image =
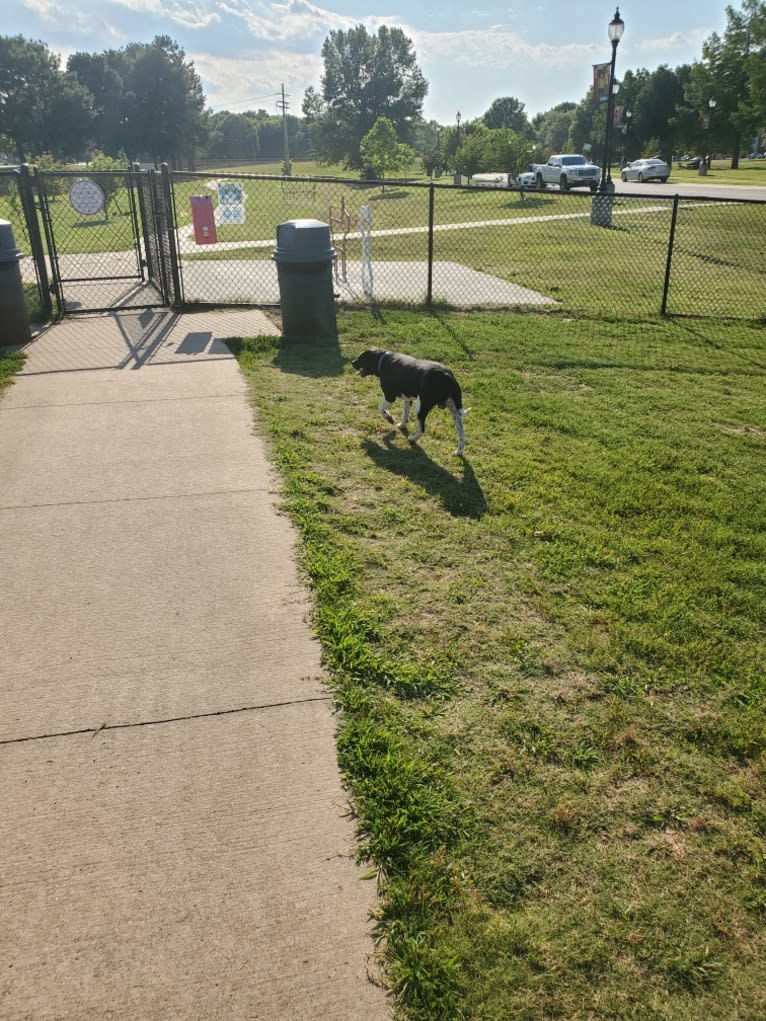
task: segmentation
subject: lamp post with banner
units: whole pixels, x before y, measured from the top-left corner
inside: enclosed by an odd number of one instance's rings
[[[617,7],[614,16],[608,26],[608,35],[611,42],[612,50],[609,72],[605,134],[602,164],[601,177],[597,192],[593,195],[591,210],[591,225],[610,227],[615,188],[611,176],[611,153],[614,115],[615,95],[619,86],[615,78],[615,68],[617,47],[622,37],[625,26]]]
[[[613,130],[614,104],[615,94],[615,68],[617,47],[624,32],[624,23],[617,7],[614,17],[608,26],[608,35],[611,42],[612,50],[609,81],[607,111],[604,148],[601,179],[599,190],[604,192],[613,190],[611,176],[611,145]]]

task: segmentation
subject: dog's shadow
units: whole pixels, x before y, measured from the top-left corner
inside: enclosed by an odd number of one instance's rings
[[[488,509],[486,499],[470,464],[464,457],[455,459],[456,471],[452,472],[433,461],[419,444],[405,448],[393,442],[402,435],[393,429],[382,438],[382,444],[369,439],[362,442],[362,448],[375,464],[388,471],[406,478],[440,500],[447,512],[454,516],[480,519]]]

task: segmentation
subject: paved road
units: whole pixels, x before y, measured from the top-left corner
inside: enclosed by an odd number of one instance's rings
[[[618,178],[614,181],[617,193],[628,196],[653,196],[665,198],[672,197],[676,194],[683,197],[706,197],[718,199],[732,199],[737,200],[748,199],[766,201],[766,187],[742,185],[717,184],[700,177],[699,183],[685,183],[675,182],[672,176],[667,183],[651,182],[640,184],[636,182],[623,182]]]

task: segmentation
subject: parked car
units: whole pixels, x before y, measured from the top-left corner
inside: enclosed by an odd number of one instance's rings
[[[557,154],[551,156],[546,164],[534,164],[537,187],[543,189],[548,185],[558,185],[563,192],[575,187],[589,187],[592,192],[596,191],[599,185],[601,173],[600,168],[589,162],[585,156],[576,154]]]
[[[670,167],[666,162],[658,158],[634,160],[621,171],[621,178],[623,182],[634,181],[641,183],[651,180],[667,181],[670,175]]]
[[[516,180],[519,187],[528,188],[532,188],[536,187],[536,174],[532,164],[530,164],[528,170],[521,173],[516,176]]]
[[[766,158],[766,154],[763,152],[754,151],[749,153],[746,158],[752,160],[758,160]]]

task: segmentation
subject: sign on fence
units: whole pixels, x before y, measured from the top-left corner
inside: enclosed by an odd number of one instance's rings
[[[245,224],[245,200],[246,196],[242,185],[238,182],[218,182],[218,196],[219,200],[218,211],[218,224]]]
[[[74,210],[82,215],[95,215],[103,211],[105,207],[105,198],[102,189],[94,181],[87,179],[82,179],[74,182],[69,190],[69,200]]]

